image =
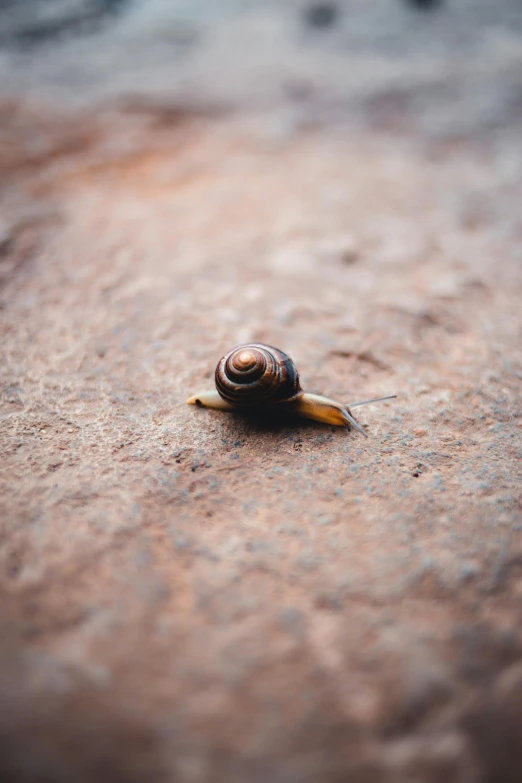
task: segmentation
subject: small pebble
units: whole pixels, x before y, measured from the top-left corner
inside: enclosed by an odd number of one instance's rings
[[[407,0],[408,4],[422,11],[435,9],[442,5],[442,0]]]
[[[320,28],[326,28],[334,25],[338,17],[338,9],[335,3],[331,2],[316,2],[318,3],[313,3],[305,10],[305,17],[306,21],[311,27]]]

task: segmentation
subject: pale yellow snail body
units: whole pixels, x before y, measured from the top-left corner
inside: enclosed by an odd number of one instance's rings
[[[260,343],[253,343],[236,347],[224,356],[218,363],[215,373],[216,389],[202,392],[187,399],[187,403],[227,411],[239,410],[250,411],[275,410],[338,426],[353,427],[366,437],[366,433],[353,417],[350,408],[374,402],[392,399],[395,395],[353,403],[349,406],[323,396],[307,393],[302,390],[297,370],[292,360],[282,350]]]

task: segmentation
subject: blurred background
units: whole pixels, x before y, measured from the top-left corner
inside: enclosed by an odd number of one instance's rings
[[[522,778],[522,539],[520,450],[522,166],[522,3],[509,0],[0,0],[0,780],[24,783],[177,781],[243,783],[518,783]],[[225,350],[246,341],[265,341],[292,355],[306,390],[349,401],[397,392],[397,400],[360,413],[370,439],[309,422],[266,422],[185,406],[189,394],[212,385],[214,366]]]
[[[122,100],[137,100],[257,111],[286,110],[288,122],[338,120],[354,124],[365,118],[381,126],[417,120],[429,137],[497,128],[515,120],[520,102],[520,51],[521,7],[513,0],[380,0],[267,2],[224,0],[218,3],[116,0],[4,0],[1,8],[2,92],[59,102],[75,109]]]

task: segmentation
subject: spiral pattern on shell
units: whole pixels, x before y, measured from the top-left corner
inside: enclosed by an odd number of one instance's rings
[[[216,387],[219,394],[224,400],[235,407],[240,408],[268,405],[298,397],[302,392],[296,367],[288,355],[276,348],[262,344],[253,343],[236,347],[224,356],[217,365],[215,376]]]

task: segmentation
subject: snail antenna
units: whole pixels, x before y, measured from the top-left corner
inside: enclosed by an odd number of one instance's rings
[[[368,434],[365,431],[351,415],[346,408],[343,408],[341,412],[343,418],[345,422],[353,427],[365,437],[368,438]]]
[[[387,396],[360,401],[348,404],[349,409],[365,405],[372,403],[380,402],[396,398],[398,395],[391,395]]]

